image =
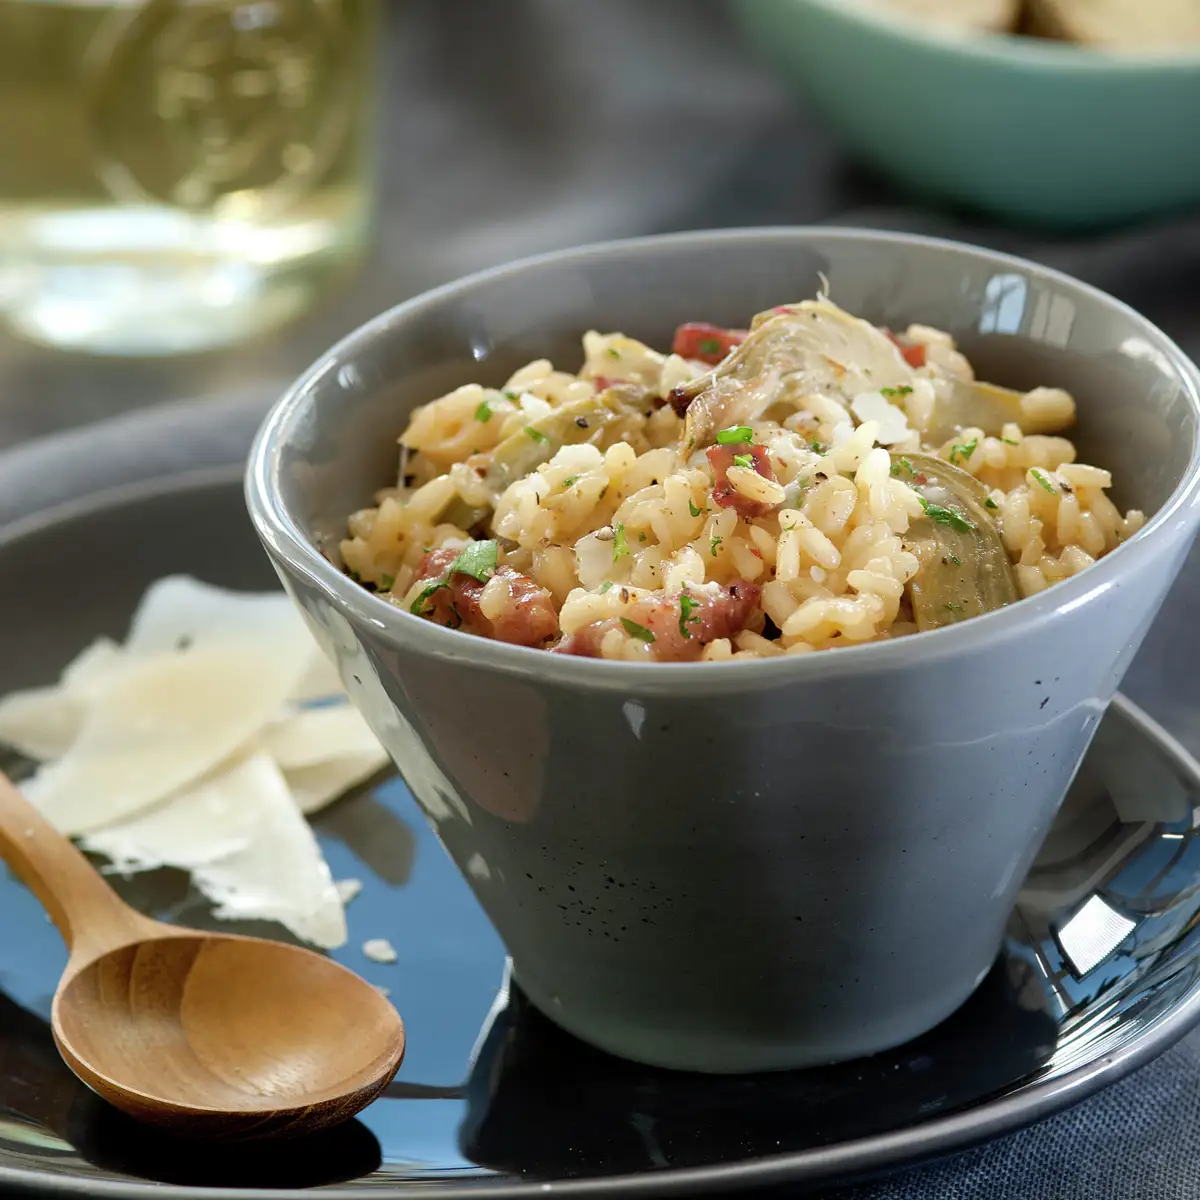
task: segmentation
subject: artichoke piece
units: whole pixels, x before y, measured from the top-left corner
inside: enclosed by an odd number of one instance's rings
[[[460,498],[455,498],[440,516],[439,521],[443,523],[451,524],[468,532],[472,531],[489,517],[491,510],[486,508],[479,508],[473,507]]]
[[[634,385],[617,385],[589,397],[568,403],[534,420],[499,443],[493,452],[485,478],[487,484],[494,492],[502,492],[512,483],[551,459],[561,445],[591,443],[604,448],[637,429],[647,399],[646,391]]]
[[[815,392],[840,395],[849,402],[857,395],[886,386],[909,386],[916,376],[895,345],[881,330],[823,298],[787,306],[756,316],[746,339],[712,371],[671,391],[670,401],[677,412],[686,417],[683,438],[685,452],[707,447],[721,429],[746,423],[760,416],[784,396]]]
[[[945,390],[939,391],[929,428],[925,430],[925,440],[937,443],[947,441],[963,428],[980,428],[989,436],[999,436],[1005,423],[1014,423],[1020,426],[1024,434],[1056,433],[1069,426],[1072,421],[1054,417],[1047,418],[1037,406],[1025,406],[1026,393],[984,382],[957,378],[949,381]]]
[[[892,454],[894,476],[916,489],[926,507],[925,518],[914,522],[906,538],[906,547],[919,558],[921,566],[908,587],[915,623],[920,631],[942,627],[1008,605],[1019,598],[1014,571],[993,517],[986,505],[987,489],[970,474],[934,456],[916,453],[908,455]]]

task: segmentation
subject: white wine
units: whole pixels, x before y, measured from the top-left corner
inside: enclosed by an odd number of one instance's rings
[[[362,246],[369,215],[378,0],[0,0],[0,307],[12,328],[34,340],[101,353],[172,353],[220,345],[279,324],[305,308],[329,279],[353,262]]]

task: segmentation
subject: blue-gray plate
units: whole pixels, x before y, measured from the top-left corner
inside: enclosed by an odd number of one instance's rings
[[[66,956],[57,935],[26,890],[0,873],[0,1189],[147,1198],[185,1189],[299,1189],[324,1184],[335,1195],[405,1196],[684,1195],[787,1181],[811,1184],[889,1170],[980,1141],[1073,1103],[1165,1049],[1200,1017],[1200,891],[1200,774],[1186,754],[1141,712],[1122,699],[1113,706],[1024,890],[1002,957],[973,998],[942,1026],[915,1042],[872,1059],[807,1071],[746,1077],[705,1077],[647,1069],[613,1059],[563,1034],[506,987],[504,949],[397,777],[384,778],[335,804],[316,821],[335,878],[359,877],[365,886],[349,908],[350,942],[335,956],[390,992],[406,1022],[410,1049],[397,1081],[355,1122],[300,1143],[223,1148],[182,1143],[134,1125],[88,1092],[58,1059],[47,1024],[51,995]],[[96,635],[122,636],[138,596],[155,577],[180,570],[228,587],[269,588],[274,580],[245,518],[237,473],[223,468],[142,482],[56,507],[0,531],[0,691],[48,681]],[[120,885],[131,902],[163,919],[201,926],[215,924],[183,874],[163,870]],[[400,956],[395,966],[365,959],[362,942],[390,938]],[[273,926],[246,930],[286,937]]]

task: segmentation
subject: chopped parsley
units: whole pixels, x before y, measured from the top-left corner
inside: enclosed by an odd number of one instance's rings
[[[824,444],[817,440],[813,440],[810,444],[810,447],[813,452],[819,455],[824,455],[828,449]]]
[[[722,353],[722,343],[717,338],[706,338],[700,340],[698,344],[699,351],[705,355],[719,354]]]
[[[615,347],[608,347],[605,352],[609,358],[616,360],[620,359],[621,355],[620,350]]]
[[[391,591],[395,583],[395,575],[384,573],[381,578],[381,588],[385,591]]]
[[[1015,440],[1006,437],[1002,437],[998,440],[1008,445],[1015,446],[1019,444],[1019,442]]]
[[[546,435],[530,425],[526,425],[523,430],[528,437],[540,444],[548,444],[550,440]]]
[[[930,503],[923,497],[918,497],[926,515],[936,522],[948,526],[961,532],[973,532],[976,527],[956,509]]]
[[[688,504],[690,515],[694,517],[698,517],[706,510],[695,506],[689,498]]]
[[[978,438],[973,438],[968,443],[953,445],[949,459],[950,463],[953,464],[964,462],[970,458],[976,450],[978,443]]]
[[[569,476],[563,480],[560,486],[565,489],[574,485],[581,477],[578,473],[573,475]]]
[[[647,536],[644,532],[640,532],[638,538],[639,542],[644,542],[647,540]]]
[[[690,639],[691,635],[686,626],[690,623],[697,623],[700,618],[691,616],[692,612],[699,606],[700,602],[691,596],[684,590],[680,596],[680,608],[679,629],[682,636]]]
[[[615,563],[630,553],[627,542],[624,523],[617,523],[614,528],[614,535],[612,557],[612,561]]]
[[[504,397],[513,402],[519,401],[519,394],[515,391],[507,389],[503,389],[501,393]]]
[[[1053,484],[1045,474],[1040,470],[1036,468],[1031,468],[1030,473],[1034,480],[1046,491],[1051,494],[1057,494],[1057,490]]]
[[[491,419],[492,411],[486,399],[477,406],[474,415],[476,421],[485,423]]]
[[[753,431],[751,427],[743,425],[725,429],[718,432],[716,438],[717,443],[721,445],[730,445],[753,442]]]
[[[621,617],[620,620],[627,633],[632,637],[648,643],[654,643],[656,639],[654,633],[644,626],[626,617]]]
[[[961,565],[961,559],[955,554],[951,553],[948,557],[950,562],[956,565]]]
[[[899,476],[902,470],[911,475],[917,474],[910,458],[906,456],[902,456],[898,461],[892,464],[890,471],[891,476]]]
[[[437,592],[443,589],[449,589],[449,583],[443,578],[427,585],[411,604],[410,611],[415,615],[422,616],[426,610],[426,602]]]
[[[710,550],[712,557],[716,557],[718,549],[724,538],[713,534],[710,541]]]
[[[613,585],[612,581],[606,581],[599,587],[599,593],[604,594],[611,589]]]
[[[985,507],[994,510],[998,509],[997,503],[989,495],[984,501]]]
[[[461,550],[442,578],[427,585],[411,604],[410,611],[420,617],[426,610],[426,602],[439,590],[450,588],[449,578],[456,573],[465,574],[481,582],[485,582],[495,574],[497,562],[498,544],[493,540],[471,542]],[[461,616],[451,605],[451,611],[458,620],[451,628],[457,628],[462,622]]]
[[[912,393],[913,387],[906,385],[894,387],[884,387],[879,389],[880,393],[885,397],[890,398],[904,396]]]
[[[495,572],[497,564],[498,543],[493,540],[472,542],[465,546],[448,569],[447,576],[457,573],[467,574],[480,582],[488,581]]]
[[[362,584],[362,580],[360,574],[355,570],[351,569],[347,573],[350,579],[355,583]]]
[[[753,455],[743,454],[741,455],[734,455],[733,464],[736,466],[749,469],[753,469],[754,465]]]

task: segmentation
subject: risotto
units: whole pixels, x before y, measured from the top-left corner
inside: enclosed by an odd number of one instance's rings
[[[1060,434],[1075,421],[1075,400],[1060,388],[1042,387],[1023,393],[980,382],[947,333],[913,324],[901,336],[861,320],[822,296],[759,313],[746,331],[695,323],[679,327],[669,354],[618,333],[585,333],[582,369],[570,374],[541,359],[521,368],[500,389],[470,383],[415,410],[401,437],[399,480],[349,520],[340,555],[350,577],[418,617],[473,634],[562,653],[631,661],[717,661],[799,654],[938,628],[1017,601],[1088,567],[1142,526],[1142,512],[1120,512],[1106,494],[1110,472],[1077,462],[1074,444]]]

